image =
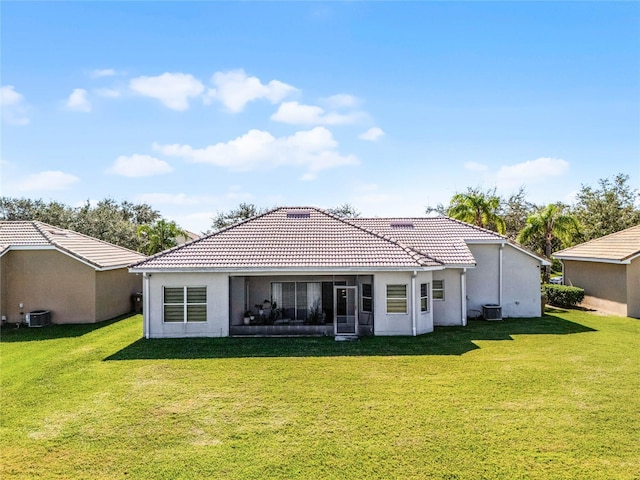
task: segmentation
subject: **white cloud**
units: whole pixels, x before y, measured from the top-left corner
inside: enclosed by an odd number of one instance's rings
[[[278,103],[291,94],[298,91],[295,87],[276,80],[272,80],[266,85],[261,82],[259,78],[254,76],[248,77],[243,69],[225,72],[216,72],[212,78],[212,82],[215,88],[209,90],[206,97],[208,101],[214,99],[220,101],[230,112],[237,113],[242,111],[248,102],[260,99],[265,99],[274,104]]]
[[[189,162],[207,163],[235,171],[246,171],[287,166],[306,168],[309,179],[320,171],[325,169],[348,165],[357,165],[360,161],[353,155],[342,155],[335,150],[338,146],[330,131],[323,127],[317,127],[307,131],[299,131],[290,136],[277,138],[268,132],[254,129],[239,137],[228,142],[222,142],[199,149],[186,145],[164,145],[154,144],[153,149],[166,155],[182,157]]]
[[[464,168],[467,170],[475,172],[481,172],[489,170],[487,165],[472,161],[469,161],[464,163]]]
[[[90,112],[92,107],[90,102],[87,96],[88,92],[86,90],[79,88],[73,90],[68,99],[66,105],[66,107],[68,110],[80,112]]]
[[[561,176],[568,172],[569,168],[569,163],[562,159],[544,157],[509,166],[502,166],[496,174],[496,183],[499,188],[513,188],[527,184],[543,182],[551,178]]]
[[[188,109],[189,105],[189,99],[198,96],[203,93],[204,87],[202,83],[190,74],[176,73],[167,73],[154,77],[142,76],[130,80],[129,85],[130,89],[138,94],[160,100],[166,106],[172,109],[182,111]]]
[[[24,100],[24,96],[16,91],[14,85],[8,85],[0,87],[0,104],[2,120],[5,123],[12,125],[23,126],[29,124],[29,119],[27,116],[27,108]]]
[[[112,98],[116,98],[120,97],[122,93],[119,90],[107,88],[101,88],[99,89],[95,89],[94,92],[98,95],[104,97]]]
[[[89,75],[93,78],[97,78],[113,76],[117,75],[117,72],[113,69],[96,69],[91,71]]]
[[[156,193],[147,193],[145,194],[140,194],[136,196],[136,201],[143,202],[153,205],[161,204],[162,205],[187,206],[195,205],[199,204],[201,200],[197,196],[192,196],[182,193],[178,194]]]
[[[171,172],[173,169],[167,162],[148,155],[134,154],[130,156],[119,156],[111,167],[107,172],[114,174],[129,177],[143,177],[163,174]]]
[[[352,108],[358,106],[360,102],[355,96],[347,94],[338,94],[322,99],[322,103],[326,105],[329,109]]]
[[[358,136],[359,139],[367,141],[375,142],[384,135],[384,131],[378,127],[372,127]]]
[[[295,101],[283,102],[275,113],[271,116],[271,120],[289,124],[300,125],[332,125],[351,124],[363,118],[363,114],[359,112],[345,114],[334,112],[327,112],[322,108],[318,106],[301,104]]]
[[[18,184],[18,189],[22,191],[43,191],[64,190],[69,188],[80,180],[79,178],[73,175],[65,173],[61,171],[46,171],[31,175]]]

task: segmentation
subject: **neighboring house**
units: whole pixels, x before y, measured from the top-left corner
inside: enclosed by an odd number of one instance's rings
[[[142,289],[142,276],[129,274],[127,267],[146,258],[138,253],[91,237],[36,221],[1,221],[0,226],[0,312],[2,319],[11,323],[25,322],[26,314],[33,311],[44,310],[50,311],[52,323],[95,323],[131,311],[131,295]]]
[[[465,325],[470,310],[476,315],[484,304],[500,304],[504,317],[535,317],[540,315],[540,266],[549,262],[496,234],[446,217],[399,219],[343,219],[312,206],[274,209],[185,245],[162,252],[133,266],[129,271],[144,274],[144,333],[146,337],[321,334],[328,335],[415,335],[433,331],[434,325]],[[244,318],[245,311],[251,311],[254,320]]]
[[[563,276],[565,284],[583,288],[585,292],[583,306],[631,317],[640,318],[640,225],[639,225],[557,252],[553,256],[563,262]]]
[[[180,235],[175,238],[177,246],[178,245],[180,245],[196,240],[202,236],[186,230],[184,231],[186,235]]]

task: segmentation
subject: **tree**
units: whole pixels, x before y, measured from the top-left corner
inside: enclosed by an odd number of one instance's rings
[[[505,233],[508,238],[515,240],[522,229],[525,227],[528,216],[537,210],[536,205],[531,203],[526,200],[526,193],[524,187],[521,187],[518,192],[511,195],[507,198],[501,200],[501,207],[499,211],[500,215],[504,220],[506,229]]]
[[[220,230],[257,215],[265,213],[268,209],[257,207],[253,204],[243,203],[239,203],[238,209],[233,209],[228,212],[218,212],[213,219],[212,227],[214,231]]]
[[[348,203],[344,203],[336,207],[327,209],[327,212],[342,218],[356,218],[360,217],[361,213],[357,210],[352,205]]]
[[[71,207],[55,201],[45,202],[41,199],[35,200],[20,198],[1,197],[0,202],[0,220],[18,220],[29,221],[36,220],[62,228],[68,229],[136,251],[143,251],[142,241],[137,234],[137,226],[143,224],[151,224],[160,218],[160,214],[147,204],[135,204],[125,201],[119,204],[115,200],[108,198],[100,201],[94,206],[88,201],[78,207]]]
[[[549,204],[528,217],[525,226],[516,239],[520,243],[526,243],[536,238],[542,238],[544,243],[537,248],[538,253],[543,253],[547,258],[551,257],[553,243],[555,239],[559,240],[565,246],[569,246],[572,242],[574,238],[579,232],[579,224],[576,218],[571,215],[563,214],[564,206],[561,204]],[[550,275],[550,266],[545,266],[543,277],[543,283],[548,283]]]
[[[176,237],[187,237],[187,233],[177,225],[174,221],[168,222],[163,219],[151,224],[137,226],[137,236],[143,240],[143,252],[149,255],[153,255],[177,245]]]
[[[504,221],[498,213],[501,203],[501,199],[495,194],[495,189],[484,192],[477,188],[469,188],[466,193],[457,193],[451,199],[447,214],[452,218],[484,228],[490,229],[496,231],[501,234],[504,234],[506,229]]]
[[[606,235],[640,224],[640,205],[636,203],[640,201],[640,194],[628,185],[629,176],[620,173],[611,180],[607,179],[598,180],[599,188],[582,185],[580,190],[576,196],[576,202],[573,209],[573,213],[580,222],[583,228],[581,240],[586,241]]]

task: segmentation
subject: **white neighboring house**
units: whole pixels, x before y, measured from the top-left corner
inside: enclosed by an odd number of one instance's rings
[[[549,262],[496,233],[445,217],[413,218],[370,218],[344,219],[314,207],[280,207],[189,243],[160,253],[130,267],[130,273],[143,273],[144,333],[146,338],[169,337],[252,335],[416,335],[432,332],[435,325],[465,325],[468,316],[477,316],[485,304],[501,306],[502,317],[536,317],[541,315],[540,268]]]

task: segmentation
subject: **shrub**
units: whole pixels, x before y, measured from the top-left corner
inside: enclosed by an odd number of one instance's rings
[[[576,287],[552,284],[543,284],[543,293],[547,295],[548,303],[552,305],[566,308],[570,307],[574,307],[584,299],[584,290],[580,288]]]

